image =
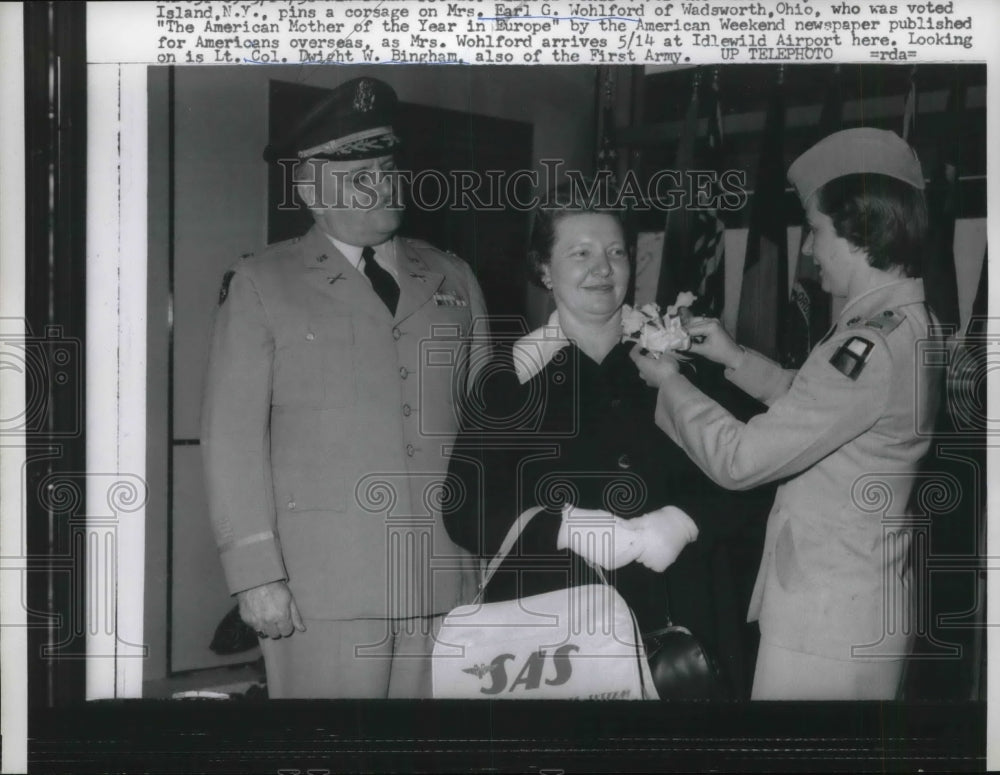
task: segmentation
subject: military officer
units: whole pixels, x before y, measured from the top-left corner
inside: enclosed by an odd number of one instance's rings
[[[238,598],[241,617],[260,634],[270,697],[417,697],[429,694],[430,618],[470,599],[476,582],[474,561],[446,537],[438,502],[461,396],[468,388],[487,340],[473,337],[473,321],[485,319],[485,301],[467,263],[422,241],[397,236],[403,212],[393,154],[400,142],[391,125],[397,97],[389,85],[370,77],[344,82],[298,122],[287,138],[265,151],[265,158],[292,169],[296,193],[316,221],[307,234],[237,262],[224,276],[214,327],[202,418],[202,440],[211,519],[230,592]]]
[[[761,641],[752,694],[753,699],[893,699],[912,640],[912,578],[907,566],[908,528],[904,515],[919,461],[926,451],[940,390],[939,379],[927,371],[919,343],[927,339],[934,320],[925,302],[919,261],[927,227],[922,170],[914,151],[893,132],[862,128],[833,133],[793,162],[788,174],[805,207],[808,235],[802,250],[817,259],[824,290],[847,299],[841,316],[796,374],[737,345],[714,319],[695,322],[689,331],[706,339],[691,349],[727,366],[727,378],[770,406],[767,412],[741,424],[677,373],[675,360],[633,356],[646,381],[659,387],[655,422],[716,482],[733,490],[781,480],[767,527],[764,553],[748,617],[760,621]]]

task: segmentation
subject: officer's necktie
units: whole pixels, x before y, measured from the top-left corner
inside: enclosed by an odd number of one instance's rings
[[[395,314],[400,293],[399,287],[395,280],[389,272],[376,262],[373,247],[365,246],[362,252],[362,257],[364,265],[363,270],[371,282],[373,288],[393,315]]]

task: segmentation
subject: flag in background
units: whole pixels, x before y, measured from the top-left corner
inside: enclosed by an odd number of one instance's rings
[[[603,79],[602,94],[603,92],[602,131],[601,140],[596,159],[597,171],[608,171],[613,185],[617,183],[618,154],[614,110],[614,99],[615,83],[610,69],[602,67],[598,71],[598,84]]]
[[[692,290],[688,278],[690,264],[689,260],[693,252],[695,212],[689,209],[685,200],[684,206],[668,210],[665,224],[659,275],[655,299],[662,309],[674,303],[678,293],[683,290]],[[683,185],[685,175],[694,168],[694,144],[698,126],[698,98],[701,76],[701,68],[694,70],[692,78],[691,96],[684,117],[675,157],[673,171],[680,176],[679,182]]]
[[[725,227],[718,210],[720,190],[718,178],[722,171],[723,157],[722,153],[723,135],[719,89],[719,68],[715,68],[705,98],[707,128],[703,145],[699,148],[697,142],[699,125],[701,72],[695,72],[691,97],[685,117],[675,161],[674,170],[683,176],[696,170],[712,173],[715,178],[702,190],[709,207],[700,207],[701,202],[685,202],[685,207],[669,211],[667,215],[656,299],[661,307],[672,305],[680,291],[692,291],[698,298],[692,309],[698,314],[717,317],[721,316],[725,300]]]
[[[953,69],[944,116],[948,124],[939,137],[936,161],[926,190],[929,224],[929,239],[923,274],[926,299],[942,324],[957,332],[960,321],[954,250],[955,225],[960,195],[959,174],[966,91],[959,69]]]
[[[802,365],[812,349],[820,340],[831,325],[831,299],[829,294],[822,290],[818,268],[813,257],[803,253],[802,248],[808,235],[806,225],[803,220],[796,266],[796,277],[791,290],[786,317],[786,322],[781,335],[781,364],[787,368],[797,369]],[[842,128],[843,98],[841,66],[835,64],[830,76],[814,142],[818,141]]]
[[[783,327],[788,298],[787,242],[784,199],[786,169],[783,150],[785,114],[784,97],[784,67],[780,66],[776,84],[769,102],[751,208],[751,216],[737,322],[736,340],[777,361],[779,354],[779,335]]]
[[[712,207],[695,211],[694,245],[691,257],[691,268],[698,272],[698,283],[693,289],[699,300],[694,309],[701,314],[713,317],[721,316],[725,302],[725,224],[721,218],[719,210],[721,191],[718,177],[723,171],[723,132],[719,80],[719,68],[715,67],[706,100],[707,106],[707,128],[704,153],[701,160],[700,168],[712,172],[716,176],[710,190]]]

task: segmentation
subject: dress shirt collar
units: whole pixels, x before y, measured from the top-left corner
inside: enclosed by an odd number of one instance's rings
[[[570,344],[559,323],[558,313],[556,309],[551,315],[547,324],[519,339],[513,346],[513,358],[515,371],[521,384],[525,384],[544,369],[558,351]]]
[[[391,239],[379,245],[372,246],[375,252],[375,260],[398,280],[398,275],[395,258],[395,241]],[[361,265],[363,247],[345,243],[324,232],[323,232],[328,239],[347,260],[360,272],[364,271]]]
[[[535,330],[516,341],[512,348],[514,368],[519,381],[522,385],[529,381],[543,370],[560,350],[573,344],[566,336],[559,322],[558,309],[551,314],[547,324]],[[581,355],[585,356],[583,360],[593,362],[598,369],[614,362],[616,358],[627,357],[632,348],[619,341],[608,353],[600,364],[593,361],[580,350]]]

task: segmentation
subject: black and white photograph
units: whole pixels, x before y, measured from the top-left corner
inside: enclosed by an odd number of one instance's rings
[[[6,577],[22,579],[3,632],[16,632],[27,664],[17,682],[28,772],[349,772],[982,771],[987,769],[988,374],[995,345],[988,295],[988,64],[984,61],[782,61],[657,64],[242,63],[93,64],[86,8],[58,2],[23,7],[23,255],[20,315],[2,313],[1,369],[19,377],[23,408],[3,411],[8,486],[20,482],[20,553],[9,550],[15,513],[4,513]],[[596,3],[571,18],[628,16],[624,6]],[[352,4],[390,12],[403,2]]]

